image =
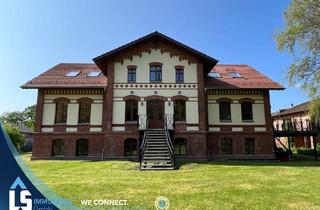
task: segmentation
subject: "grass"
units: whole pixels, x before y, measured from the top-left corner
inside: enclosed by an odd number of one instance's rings
[[[275,162],[243,161],[178,162],[179,169],[172,171],[139,171],[137,162],[122,161],[30,161],[30,154],[24,154],[23,158],[35,174],[47,184],[53,191],[70,200],[76,205],[81,207],[80,200],[85,199],[93,200],[100,199],[127,199],[130,207],[145,207],[149,209],[155,209],[154,202],[157,197],[162,195],[167,197],[170,201],[170,209],[184,210],[189,209],[241,209],[246,210],[255,209],[259,210],[276,209],[320,209],[320,162],[308,161]]]

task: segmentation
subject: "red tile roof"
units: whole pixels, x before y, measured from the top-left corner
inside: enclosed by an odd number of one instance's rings
[[[292,107],[284,110],[282,110],[274,114],[273,117],[279,117],[287,115],[302,113],[307,113],[309,111],[310,101],[297,105]]]
[[[254,69],[248,65],[244,65],[222,64],[217,64],[211,72],[218,72],[221,76],[221,78],[213,78],[206,75],[205,82],[205,88],[216,89],[280,89],[284,89],[284,87],[270,79],[261,73]],[[231,72],[239,72],[242,77],[240,78],[234,78],[228,74]]]
[[[89,88],[106,87],[107,85],[107,77],[102,73],[101,73],[99,77],[87,77],[87,72],[97,71],[101,72],[101,71],[95,64],[85,63],[61,63],[51,68],[37,77],[32,80],[21,86],[23,88],[59,88],[63,87],[78,88],[85,87]],[[76,71],[80,71],[80,74],[75,77],[66,77],[65,75],[70,71]]]

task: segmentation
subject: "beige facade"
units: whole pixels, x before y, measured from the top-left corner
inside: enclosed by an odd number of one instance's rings
[[[265,119],[265,115],[263,95],[262,94],[260,95],[208,95],[208,124],[211,125],[264,125],[266,124]],[[231,121],[229,122],[221,122],[219,118],[219,104],[217,100],[222,99],[224,98],[225,100],[226,98],[231,100]],[[249,122],[244,121],[242,120],[241,111],[241,103],[238,101],[242,99],[250,99],[254,101],[252,105],[252,110],[253,120]]]
[[[181,60],[176,56],[171,57],[169,53],[161,53],[159,49],[158,50],[152,49],[150,53],[146,52],[142,53],[142,56],[133,56],[133,60],[125,59],[123,63],[115,63],[114,87],[113,104],[113,124],[125,124],[125,102],[122,98],[131,95],[137,96],[141,98],[138,104],[138,114],[142,115],[146,115],[147,110],[146,109],[148,101],[145,101],[144,98],[153,95],[162,96],[168,99],[164,102],[165,114],[173,114],[174,110],[174,103],[170,101],[172,96],[184,96],[189,99],[186,103],[186,124],[199,124],[198,103],[198,93],[197,70],[197,64],[189,64],[187,60]],[[162,80],[161,84],[154,83],[150,83],[150,67],[149,63],[157,62],[162,64]],[[184,83],[178,85],[175,80],[175,66],[184,66]],[[136,83],[132,84],[127,82],[127,76],[128,66],[132,65],[136,66]],[[197,126],[188,128],[187,130],[198,130]],[[117,127],[112,130],[125,130],[124,127]]]
[[[76,95],[64,94],[58,95],[60,94],[46,94],[44,97],[43,111],[42,120],[42,125],[50,126],[55,124],[55,117],[56,105],[54,102],[55,99],[62,98],[70,99],[70,103],[68,103],[67,118],[66,126],[73,126],[78,125],[79,109],[79,103],[76,101],[81,98],[89,98],[93,100],[93,103],[91,104],[90,125],[102,125],[102,121],[103,105],[102,103],[103,97],[102,95]],[[51,132],[54,131],[50,128],[43,128],[42,131],[45,132]],[[75,132],[74,128],[67,128],[67,132]]]

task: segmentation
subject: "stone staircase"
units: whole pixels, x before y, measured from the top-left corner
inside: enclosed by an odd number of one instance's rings
[[[140,169],[143,170],[167,170],[174,169],[174,158],[172,152],[170,154],[170,145],[168,145],[167,140],[166,130],[164,129],[149,129],[146,131],[145,140],[145,144],[141,160]]]

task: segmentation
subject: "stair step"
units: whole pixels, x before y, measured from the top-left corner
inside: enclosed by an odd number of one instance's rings
[[[171,159],[169,155],[168,157],[143,157],[143,161],[150,160],[170,160]]]

